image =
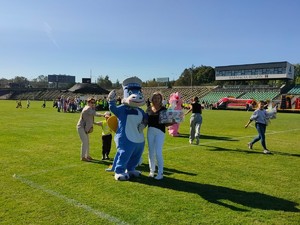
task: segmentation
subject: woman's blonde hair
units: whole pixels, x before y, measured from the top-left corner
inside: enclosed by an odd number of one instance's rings
[[[88,103],[92,101],[96,101],[95,100],[93,97],[89,97],[87,100]]]
[[[154,92],[151,97],[150,101],[152,102],[153,101],[153,97],[156,96],[160,96],[161,100],[161,104],[163,100],[163,95],[159,92]]]

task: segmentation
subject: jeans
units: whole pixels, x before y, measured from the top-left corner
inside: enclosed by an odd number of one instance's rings
[[[264,149],[268,149],[266,147],[265,135],[266,129],[266,124],[256,123],[255,126],[258,132],[258,136],[257,136],[253,139],[251,143],[253,144],[259,141],[260,140],[261,140],[261,144]]]
[[[199,113],[194,113],[191,115],[190,122],[190,136],[189,138],[192,142],[196,136],[197,139],[198,138],[200,138],[200,132],[202,121],[202,115]]]

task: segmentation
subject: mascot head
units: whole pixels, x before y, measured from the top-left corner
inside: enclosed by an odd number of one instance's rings
[[[144,105],[145,104],[145,100],[143,94],[141,90],[142,81],[137,77],[132,77],[125,79],[122,84],[124,93],[124,97],[122,101],[123,104],[133,107],[139,107]]]
[[[181,106],[183,102],[182,100],[182,96],[177,92],[175,93],[170,94],[169,102],[170,106],[170,108],[175,109],[182,109],[182,106]]]

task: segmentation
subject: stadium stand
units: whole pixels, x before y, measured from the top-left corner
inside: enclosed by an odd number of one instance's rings
[[[0,90],[0,99],[4,100],[5,99],[10,99],[10,98],[12,94],[13,93],[9,90]]]
[[[295,103],[294,102],[300,97],[300,85],[295,86],[292,88],[284,89],[284,87],[272,87],[268,85],[247,86],[243,85],[234,85],[228,86],[195,86],[191,87],[175,86],[171,88],[165,87],[143,87],[143,92],[146,99],[151,97],[154,92],[159,91],[162,93],[166,100],[168,100],[171,93],[178,92],[183,96],[183,100],[185,103],[189,103],[193,96],[198,96],[201,102],[204,102],[210,104],[214,104],[224,97],[233,97],[239,99],[253,99],[257,101],[262,100],[271,100],[274,102],[282,102],[282,95],[290,95],[291,101],[292,107]],[[66,98],[73,98],[83,96],[93,96],[98,99],[105,97],[108,94],[82,93],[79,91],[75,93],[68,90],[48,89],[47,88],[41,89],[31,89],[0,89],[0,99],[8,99],[15,100],[19,99],[42,100],[52,101],[61,97],[62,95]],[[122,87],[117,90],[117,95],[122,98],[123,94]]]
[[[177,86],[172,88],[164,87],[143,87],[142,90],[145,97],[145,99],[150,98],[154,92],[158,91],[162,93],[166,100],[168,100],[171,93],[178,92],[182,95],[184,101],[185,101],[189,102],[194,96],[198,96],[200,98],[199,99],[206,95],[207,94],[216,87],[212,86],[199,86],[187,87],[181,86]],[[117,91],[117,95],[122,96],[123,94],[123,89],[119,89],[115,91]]]
[[[215,91],[221,92],[225,92],[225,90],[227,95],[228,93],[228,96],[221,96],[224,97],[234,97],[240,99],[253,99],[258,101],[261,100],[272,100],[276,98],[280,95],[281,91],[281,87],[275,87],[267,85],[239,85],[235,86],[226,86],[220,87]],[[234,93],[230,96],[230,90]],[[240,95],[237,94],[241,93],[240,94]]]
[[[209,93],[201,98],[201,103],[202,101],[210,103],[211,104],[218,102],[218,100],[224,97],[233,97],[237,98],[243,94],[243,92],[226,91],[213,91]]]
[[[300,95],[300,85],[296,85],[296,86],[292,88],[292,89],[288,91],[288,94],[299,95]]]
[[[19,99],[44,100],[53,100],[58,98],[62,95],[67,98],[74,98],[77,96],[86,96],[91,95],[97,98],[102,98],[108,94],[96,94],[92,92],[87,94],[86,91],[82,94],[79,90],[76,93],[66,90],[49,89],[45,88],[46,89],[25,89],[5,90],[1,90],[0,95],[3,99],[8,99],[15,100]],[[159,91],[163,94],[166,99],[168,99],[171,93],[178,92],[182,95],[184,100],[189,101],[192,97],[197,96],[200,98],[204,96],[216,87],[212,86],[195,86],[193,87],[175,87],[171,88],[163,87],[144,87],[143,92],[146,99],[151,97],[154,92]],[[118,95],[122,98],[123,92],[122,88],[116,90]]]
[[[277,97],[280,93],[280,91],[266,91],[264,92],[248,92],[239,97],[241,99],[254,99],[258,101],[263,100],[272,100]]]

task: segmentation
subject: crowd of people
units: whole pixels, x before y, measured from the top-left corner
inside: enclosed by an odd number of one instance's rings
[[[60,112],[81,112],[83,109],[87,104],[87,100],[85,100],[79,97],[71,98],[73,97],[66,97],[63,95],[57,98],[58,99],[53,100],[53,108],[57,108],[57,111]],[[108,102],[106,96],[102,97],[98,98],[100,99],[95,99],[95,110],[98,111],[108,110]],[[119,96],[118,99],[117,104],[120,105],[121,103],[121,99]]]

